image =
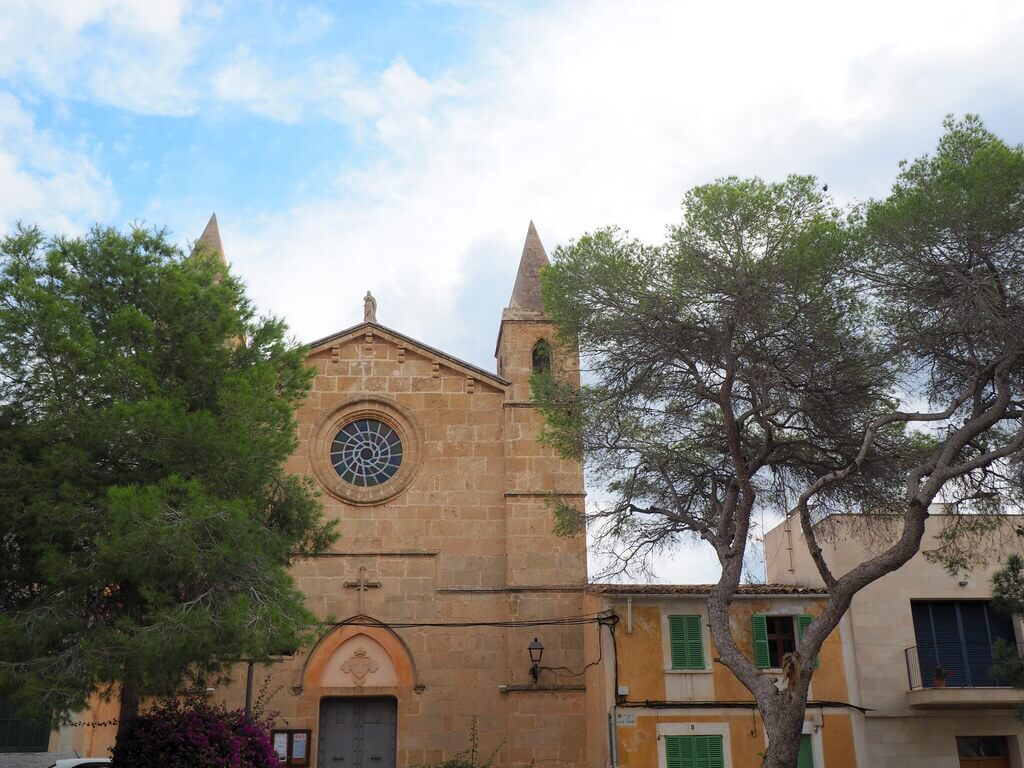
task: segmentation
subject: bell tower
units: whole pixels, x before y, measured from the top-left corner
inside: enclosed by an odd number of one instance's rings
[[[549,366],[558,377],[579,385],[579,362],[577,350],[557,341],[554,325],[545,313],[541,293],[540,272],[550,262],[532,220],[529,226],[509,304],[503,311],[496,351],[498,374],[511,382],[504,404],[507,550],[507,579],[510,586],[545,586],[586,583],[585,537],[581,534],[570,538],[554,534],[554,503],[560,501],[580,509],[584,500],[583,472],[580,463],[564,459],[551,447],[539,442],[543,416],[531,400],[530,379],[535,370]]]
[[[540,271],[550,263],[533,221],[529,225],[509,305],[503,310],[496,348],[497,373],[512,382],[511,400],[520,403],[530,403],[529,380],[534,371],[543,366],[554,367],[559,374],[578,384],[579,364],[577,351],[561,348],[556,343],[554,325],[545,313],[541,294]]]
[[[535,368],[550,366],[555,375],[579,384],[579,363],[575,347],[568,349],[558,343],[554,325],[545,313],[541,295],[540,274],[549,261],[535,227],[530,222],[511,298],[503,311],[496,351],[498,374],[509,382],[503,405],[505,553],[506,600],[510,621],[541,621],[555,617],[580,616],[584,611],[584,590],[587,578],[585,535],[560,536],[555,533],[555,503],[563,502],[579,509],[584,503],[583,471],[580,463],[562,458],[555,449],[539,441],[544,418],[532,399],[529,382]],[[584,633],[595,631],[588,625],[511,626],[506,630],[505,651],[508,680],[529,692],[508,697],[508,722],[535,722],[552,731],[552,738],[561,745],[556,756],[560,765],[585,764],[587,750],[576,740],[591,727],[585,718],[584,677],[560,678],[543,670],[536,693],[523,654],[536,638],[544,647],[544,665],[579,670],[585,668]],[[524,731],[509,727],[509,754],[521,755],[524,763],[536,756]]]

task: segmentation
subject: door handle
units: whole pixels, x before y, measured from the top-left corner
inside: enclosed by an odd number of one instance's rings
[[[379,761],[382,759],[381,756],[370,756],[369,759],[372,760]]]

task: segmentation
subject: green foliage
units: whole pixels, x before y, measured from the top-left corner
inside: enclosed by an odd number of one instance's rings
[[[961,120],[946,119],[945,132],[935,153],[905,164],[889,198],[865,207],[863,224],[870,257],[870,279],[878,300],[880,326],[905,369],[919,376],[916,383],[924,396],[936,401],[947,400],[973,384],[980,368],[1003,350],[1018,347],[1024,303],[1024,147],[1010,147],[985,129],[979,118],[970,115]]]
[[[984,560],[988,553],[1004,551],[1009,534],[1002,518],[990,499],[985,499],[971,510],[972,514],[957,514],[948,516],[934,534],[934,548],[921,552],[927,560],[942,566],[952,577],[968,572]]]
[[[286,339],[282,321],[257,316],[239,283],[214,256],[200,252],[186,259],[161,232],[96,228],[83,237],[46,239],[37,228],[21,228],[0,243],[0,513],[0,689],[13,692],[25,707],[58,720],[115,682],[126,682],[141,695],[177,692],[191,679],[220,674],[237,657],[261,657],[295,647],[309,637],[314,621],[286,570],[292,556],[324,550],[337,534],[324,520],[311,483],[284,473],[281,465],[296,447],[294,410],[311,387],[303,348]]]
[[[587,459],[591,471],[620,502],[604,514],[611,538],[639,543],[638,553],[660,549],[686,530],[708,535],[733,478],[719,393],[727,380],[740,422],[743,454],[751,459],[761,504],[783,505],[782,489],[849,462],[860,446],[862,428],[879,407],[889,408],[894,372],[870,332],[857,269],[864,257],[848,221],[819,190],[813,177],[792,177],[780,184],[731,178],[693,189],[684,200],[685,219],[662,246],[647,246],[614,229],[599,230],[555,251],[554,263],[541,274],[545,304],[564,342],[578,341],[588,375],[579,391],[551,377],[534,376],[533,393],[545,417],[544,438],[567,456]],[[871,479],[834,489],[828,502],[835,508],[869,504],[878,510],[890,505],[897,471],[916,450],[900,429],[892,429],[870,458]]]
[[[1000,639],[993,644],[993,659],[992,676],[1002,685],[1006,685],[1018,688],[1024,688],[1024,658],[1016,644],[1012,644]],[[1019,711],[1018,715],[1024,720],[1024,711]]]
[[[933,475],[942,479],[923,488],[927,504],[940,491],[957,509],[997,514],[1024,489],[1023,464],[1003,460],[1021,450],[1020,406],[1024,398],[1024,149],[1007,146],[972,116],[949,121],[935,153],[904,165],[890,197],[843,212],[831,203],[813,177],[794,176],[781,183],[730,177],[690,190],[683,201],[684,219],[661,245],[647,245],[614,228],[601,229],[555,250],[553,265],[542,272],[543,299],[564,343],[578,343],[585,375],[579,390],[551,376],[534,376],[533,393],[545,418],[544,438],[568,457],[585,459],[591,475],[617,502],[597,512],[599,536],[626,546],[629,559],[640,558],[675,542],[682,533],[695,532],[717,546],[735,547],[734,535],[748,535],[750,527],[727,510],[746,481],[757,509],[782,513],[817,479],[839,471],[812,495],[815,518],[834,511],[901,516],[918,485]],[[973,543],[992,522],[957,523],[944,532],[931,558],[960,570],[982,553]],[[952,409],[947,419],[916,416],[912,411]],[[871,422],[900,414],[874,433]]]
[[[993,608],[998,612],[1010,618],[1024,615],[1024,558],[1017,554],[1013,554],[1008,557],[1004,567],[994,573],[992,577],[992,600]]]
[[[1024,615],[1024,558],[1017,554],[1013,554],[1008,557],[1004,566],[992,575],[992,605],[996,611],[1012,619]],[[1024,658],[1017,646],[998,639],[993,648],[993,676],[1004,684],[1019,688],[1024,688]]]
[[[585,533],[585,513],[577,507],[566,503],[559,497],[553,496],[547,503],[552,510],[554,521],[553,531],[557,536],[570,537]]]
[[[552,377],[535,377],[532,392],[546,420],[544,439],[570,458],[584,458],[592,482],[611,502],[588,510],[588,533],[609,558],[611,571],[642,569],[652,555],[695,533],[713,546],[722,567],[722,580],[709,599],[712,632],[724,662],[754,694],[771,736],[766,762],[777,763],[795,756],[799,732],[778,733],[805,705],[813,658],[857,591],[907,562],[919,551],[929,507],[937,500],[950,503],[949,521],[931,557],[958,571],[992,551],[976,545],[996,529],[991,519],[960,512],[999,514],[1024,502],[1024,186],[1024,148],[1007,146],[972,116],[948,121],[935,153],[903,165],[890,197],[841,212],[812,177],[792,176],[781,183],[729,177],[695,188],[684,196],[682,221],[657,246],[643,243],[614,228],[600,229],[557,249],[541,277],[545,309],[558,327],[560,343],[579,344],[583,384],[578,390]],[[800,640],[800,676],[783,701],[743,655],[722,616],[740,581],[748,545],[763,512],[792,515],[805,534],[812,559],[829,591],[826,606]],[[836,511],[859,515],[845,530],[873,532],[879,547],[848,571],[832,573],[814,523]]]

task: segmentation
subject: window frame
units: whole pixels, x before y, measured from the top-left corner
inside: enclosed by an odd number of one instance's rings
[[[6,700],[0,700],[0,723],[4,723],[4,733],[10,733],[17,732],[17,738],[0,746],[0,754],[28,754],[48,751],[53,732],[44,721],[34,721],[20,715],[13,704]]]
[[[814,616],[805,612],[779,612],[769,613],[761,612],[751,614],[751,639],[754,665],[760,670],[774,672],[781,671],[782,653],[776,658],[777,663],[773,664],[771,656],[773,648],[773,644],[769,638],[767,624],[769,620],[790,619],[793,635],[793,651],[797,649],[806,626],[813,622]],[[758,662],[758,653],[757,649],[758,641],[757,632],[755,624],[758,618],[765,620],[765,640],[768,657],[768,665],[763,665]],[[820,658],[815,656],[813,667],[817,668],[820,664]]]
[[[544,338],[540,338],[535,343],[531,349],[531,373],[544,375],[543,374],[550,373],[553,369],[553,352],[551,344]],[[538,353],[543,356],[538,362]]]
[[[1007,619],[994,610],[992,597],[921,598],[913,597],[909,599],[909,615],[923,688],[933,688],[931,670],[940,665],[951,675],[945,686],[960,688],[997,687],[1012,687],[990,676],[990,669],[984,663],[980,669],[976,669],[977,653],[981,647],[988,651],[990,661],[994,661],[994,648],[997,641],[1005,641],[1021,649],[1020,621],[1018,617]],[[936,630],[936,606],[941,604],[952,607],[957,637],[955,641],[942,640]],[[979,644],[976,638],[968,635],[968,630],[977,631],[977,626],[965,622],[964,610],[971,604],[980,605],[985,613],[985,631],[988,636],[987,642]],[[1008,625],[1013,638],[993,637],[992,627],[994,621]],[[928,637],[919,634],[917,610],[927,611]],[[958,651],[960,664],[950,664],[949,651],[954,648]],[[955,627],[947,625],[942,628],[947,632]],[[940,645],[944,651],[940,656]],[[941,663],[944,655],[946,663]]]
[[[765,616],[766,622],[766,638],[768,645],[769,668],[780,669],[782,665],[782,659],[785,654],[795,652],[799,641],[797,615],[777,614],[770,614]],[[788,633],[772,632],[772,626],[788,629]],[[791,647],[786,651],[786,640]],[[776,659],[772,658],[774,652]]]

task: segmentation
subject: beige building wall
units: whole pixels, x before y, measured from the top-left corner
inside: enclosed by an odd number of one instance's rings
[[[1024,766],[1024,729],[1015,709],[1024,705],[1022,691],[989,688],[912,691],[905,649],[917,646],[910,606],[912,600],[970,600],[991,598],[991,576],[1008,553],[1021,550],[1021,540],[1016,531],[1019,519],[1003,518],[992,532],[971,541],[980,560],[970,571],[951,574],[919,553],[905,567],[869,585],[855,597],[843,625],[848,627],[844,641],[852,660],[851,695],[855,703],[869,710],[854,724],[870,758],[867,765],[883,768],[958,768],[956,736],[988,735],[1007,736],[1013,766]],[[815,528],[829,566],[837,575],[845,573],[899,535],[894,523],[875,520],[868,525],[861,519],[839,515],[824,520]],[[811,559],[798,522],[789,527],[784,523],[765,534],[767,577],[771,582],[820,587],[823,583]],[[937,539],[950,517],[933,513],[928,520],[922,551],[934,550],[942,543]],[[1015,624],[1018,642],[1024,639],[1019,621]]]

